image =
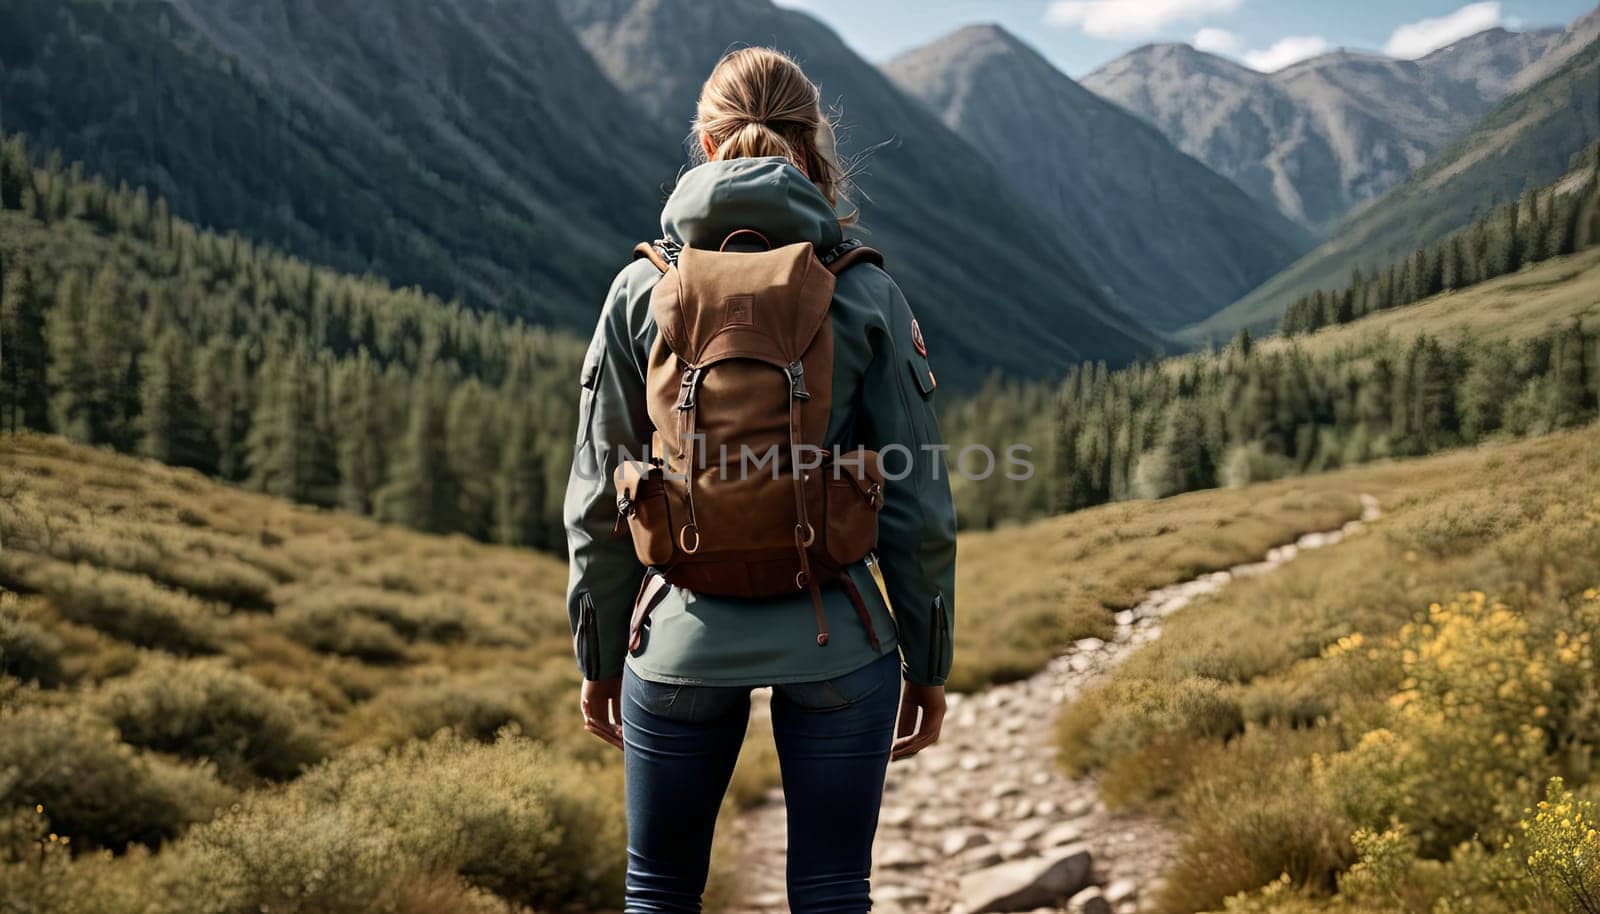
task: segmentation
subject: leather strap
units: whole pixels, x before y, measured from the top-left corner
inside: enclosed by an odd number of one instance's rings
[[[679,411],[679,428],[680,438],[686,458],[685,475],[685,497],[689,524],[678,534],[678,548],[687,555],[697,552],[700,544],[700,534],[695,507],[694,492],[695,474],[700,457],[696,452],[696,438],[698,391],[702,369],[690,367],[685,369],[683,399]],[[693,541],[686,539],[690,529],[694,532]]]
[[[866,245],[858,239],[849,239],[820,256],[819,259],[832,274],[838,275],[858,263],[865,262],[875,264],[881,268],[885,262],[880,252]]]
[[[819,259],[834,276],[842,273],[858,263],[865,262],[884,267],[884,258],[880,252],[864,244],[858,239],[850,239],[820,255]],[[676,257],[675,245],[669,248],[665,239],[652,242],[640,242],[633,249],[634,259],[647,259],[663,274],[675,265]],[[743,229],[737,231],[724,240],[722,249],[726,250],[729,240],[747,233],[770,246],[770,242],[754,230]]]
[[[636,597],[630,622],[630,635],[628,649],[630,653],[636,652],[642,640],[642,630],[651,613],[665,598],[670,591],[670,584],[662,574],[650,569],[646,573]]]
[[[647,259],[663,274],[676,264],[678,249],[678,245],[666,237],[652,242],[640,242],[633,248],[633,259]]]
[[[731,246],[736,250],[756,244],[755,250],[767,251],[772,249],[772,244],[766,236],[756,230],[747,228],[742,228],[734,231],[725,237],[719,248],[719,252],[727,252]]]
[[[809,522],[804,495],[804,480],[800,466],[802,433],[800,407],[803,382],[790,373],[789,419],[790,470],[793,481],[797,521],[794,533],[794,538],[800,570],[801,582],[809,592],[818,629],[817,646],[826,646],[830,640],[821,594],[810,563],[809,548],[815,540],[815,531]]]
[[[879,640],[872,622],[871,615],[859,590],[847,570],[841,570],[839,578],[857,613],[866,630],[870,645],[876,651],[881,649]]]

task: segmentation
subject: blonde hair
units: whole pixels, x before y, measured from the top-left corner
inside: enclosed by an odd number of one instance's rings
[[[693,127],[698,140],[696,154],[703,154],[703,141],[708,138],[715,149],[714,160],[771,156],[784,157],[800,170],[836,208],[848,198],[848,175],[838,159],[833,125],[822,113],[819,90],[790,56],[769,47],[752,47],[730,51],[719,60],[700,91]],[[849,222],[853,214],[840,221]]]

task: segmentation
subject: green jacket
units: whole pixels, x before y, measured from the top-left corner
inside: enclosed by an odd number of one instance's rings
[[[627,650],[629,619],[643,572],[628,539],[612,536],[616,513],[612,472],[619,461],[642,453],[653,429],[645,408],[644,371],[657,331],[649,311],[649,295],[660,274],[649,262],[638,259],[614,279],[584,362],[577,444],[564,509],[570,552],[569,611],[580,668],[588,680],[619,676],[625,660],[642,679],[660,682],[744,686],[822,680],[852,671],[877,657],[851,603],[838,585],[823,588],[832,639],[820,648],[807,594],[757,601],[697,595],[677,588],[653,612],[644,642],[631,656]],[[874,620],[882,652],[900,648],[906,678],[922,684],[943,684],[951,663],[954,602],[955,516],[932,402],[934,378],[914,336],[912,312],[895,282],[875,265],[856,265],[839,276],[830,312],[835,340],[833,396],[827,443],[885,451],[887,479],[876,554],[894,617],[864,563],[850,570]],[[755,228],[776,245],[808,241],[825,251],[843,240],[834,210],[811,182],[782,158],[751,158],[704,164],[684,174],[661,213],[664,234],[684,246],[714,248],[735,228]]]

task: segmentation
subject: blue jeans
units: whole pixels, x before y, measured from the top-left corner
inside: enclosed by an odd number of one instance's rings
[[[871,854],[900,694],[898,655],[891,652],[865,666],[832,680],[774,686],[771,710],[788,816],[787,885],[792,914],[863,914],[869,910]],[[739,753],[748,722],[750,687],[682,686],[649,682],[624,672],[622,707],[628,828],[627,914],[674,914],[700,912],[716,818]]]

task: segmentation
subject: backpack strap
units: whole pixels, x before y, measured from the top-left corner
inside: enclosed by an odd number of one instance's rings
[[[844,241],[820,255],[819,260],[831,273],[838,275],[858,263],[864,262],[871,263],[882,268],[885,262],[880,252],[866,245],[860,239],[852,238]]]
[[[633,248],[633,259],[647,259],[663,274],[670,268],[676,264],[680,247],[677,243],[666,237],[649,242],[641,242]]]
[[[865,262],[884,267],[884,259],[880,252],[858,239],[848,239],[819,255],[818,259],[831,273],[838,275],[858,263]],[[676,264],[681,246],[671,239],[663,238],[649,242],[640,242],[633,250],[633,259],[647,259],[663,273]],[[740,230],[724,240],[723,249],[727,248],[729,239],[746,232],[764,242],[769,250],[771,243],[751,230]]]

